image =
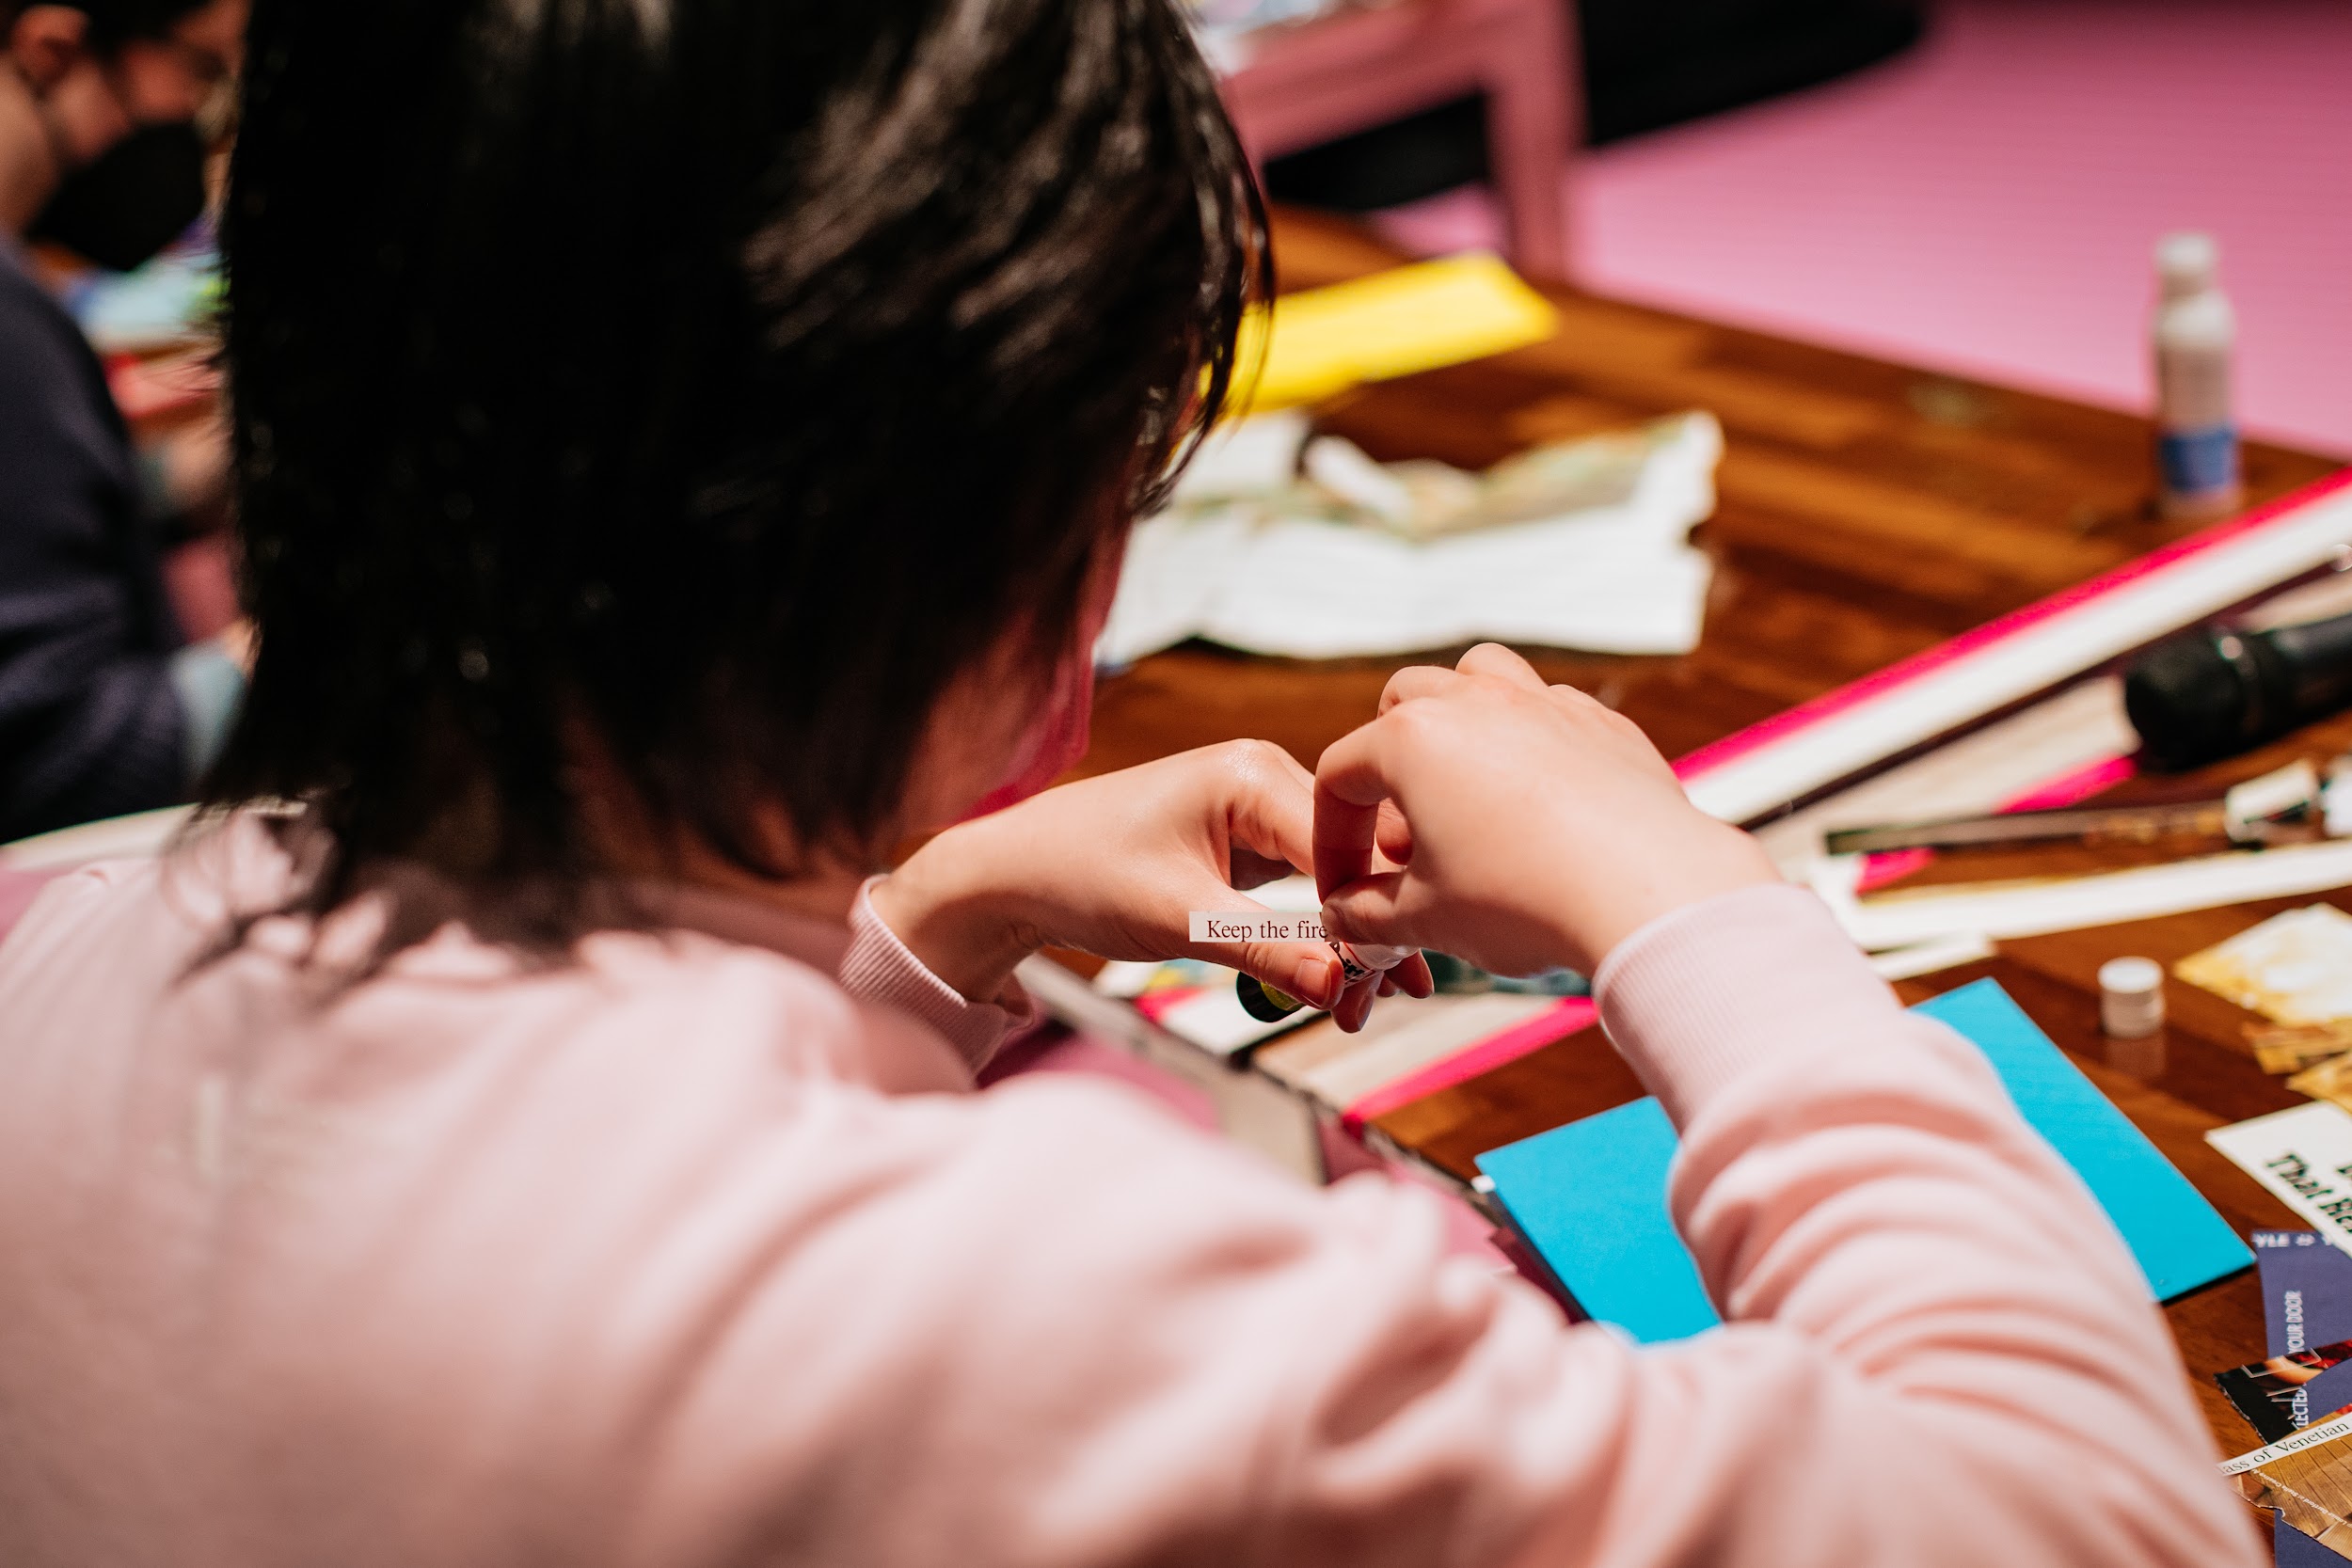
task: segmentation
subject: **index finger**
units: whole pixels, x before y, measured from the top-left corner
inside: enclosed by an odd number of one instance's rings
[[[1227,829],[1231,841],[1266,859],[1282,861],[1302,871],[1311,867],[1312,778],[1299,763],[1281,748],[1259,741],[1235,749],[1226,800]]]
[[[1335,890],[1372,873],[1381,804],[1391,792],[1380,762],[1382,726],[1376,721],[1359,727],[1326,749],[1318,762],[1313,800],[1313,861],[1319,896],[1327,897]]]
[[[1470,648],[1456,664],[1458,673],[1501,679],[1528,689],[1542,690],[1546,683],[1531,664],[1515,651],[1499,643],[1484,642]]]
[[[1384,688],[1376,711],[1383,716],[1401,703],[1425,697],[1438,696],[1461,685],[1463,679],[1456,672],[1434,666],[1408,666],[1394,673]]]

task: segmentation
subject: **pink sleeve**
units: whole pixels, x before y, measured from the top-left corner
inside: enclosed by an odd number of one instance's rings
[[[850,914],[851,939],[836,974],[841,986],[854,997],[890,1005],[935,1028],[975,1070],[986,1062],[1009,1034],[1036,1022],[1035,1006],[1017,982],[1009,982],[1007,991],[991,1003],[971,1002],[930,971],[874,911],[869,895],[876,877],[862,887]]]
[[[2209,1437],[2165,1324],[2126,1251],[2078,1180],[2019,1118],[1982,1056],[1949,1030],[1900,1008],[1810,893],[1774,885],[1724,896],[1655,923],[1614,952],[1596,979],[1608,1033],[1682,1129],[1671,1208],[1728,1326],[1672,1350],[1625,1357],[1592,1411],[1595,1465],[1572,1476],[1529,1561],[2117,1564],[2253,1562],[2250,1516],[2218,1481]]]
[[[2171,1342],[2133,1266],[2078,1183],[2017,1118],[1987,1068],[1953,1035],[1898,1007],[1810,894],[1776,887],[1720,897],[1637,933],[1598,976],[1608,1026],[1684,1128],[1672,1203],[1728,1325],[1677,1346],[1643,1351],[1603,1327],[1567,1327],[1537,1292],[1447,1253],[1430,1195],[1365,1176],[1317,1193],[1168,1120],[1117,1087],[1050,1076],[876,1110],[811,1154],[816,1169],[863,1174],[855,1240],[801,1253],[708,1369],[710,1449],[778,1463],[744,1473],[765,1518],[791,1518],[811,1560],[1210,1563],[1290,1568],[1857,1564],[2225,1568],[2256,1562],[2249,1513],[2223,1485]],[[779,1506],[756,1478],[798,1470],[785,1454],[824,1456],[823,1528]]]

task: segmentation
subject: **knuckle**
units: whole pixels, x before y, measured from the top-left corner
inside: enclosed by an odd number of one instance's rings
[[[1624,714],[1604,707],[1599,710],[1605,723],[1626,737],[1640,742],[1645,746],[1649,744],[1647,736],[1639,723]]]
[[[1279,773],[1288,757],[1281,748],[1262,739],[1238,739],[1221,743],[1215,749],[1218,762],[1233,774],[1246,778],[1257,778]]]
[[[1381,721],[1385,726],[1409,743],[1422,742],[1431,738],[1445,726],[1447,721],[1443,705],[1432,703],[1406,704],[1394,709]]]

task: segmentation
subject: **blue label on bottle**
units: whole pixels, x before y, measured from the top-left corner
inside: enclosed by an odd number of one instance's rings
[[[2164,433],[2159,438],[2159,456],[2164,490],[2174,495],[2198,495],[2231,490],[2238,483],[2238,445],[2233,426],[2225,425],[2198,430]]]

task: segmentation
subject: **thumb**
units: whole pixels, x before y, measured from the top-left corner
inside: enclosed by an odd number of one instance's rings
[[[1345,985],[1344,974],[1336,955],[1327,942],[1265,938],[1254,935],[1241,941],[1187,942],[1185,956],[1245,972],[1267,985],[1322,1009],[1336,1005]],[[1218,883],[1207,902],[1194,902],[1193,910],[1232,914],[1237,924],[1248,922],[1255,931],[1262,917],[1292,922],[1298,917],[1271,911]]]
[[[1334,938],[1348,942],[1416,947],[1429,945],[1420,933],[1424,900],[1407,870],[1367,875],[1332,891],[1324,902],[1323,911],[1327,929]]]

